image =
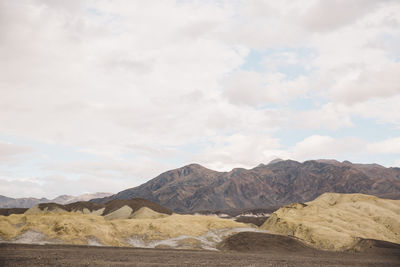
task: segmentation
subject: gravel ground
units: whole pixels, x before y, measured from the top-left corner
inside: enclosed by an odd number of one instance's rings
[[[147,249],[82,246],[60,245],[42,245],[8,244],[4,243],[0,245],[0,266],[400,266],[400,255],[396,254],[389,256],[364,253],[349,253],[327,252],[320,251],[316,252],[294,252],[292,253],[275,251],[270,253],[266,252],[258,253],[220,252],[185,250]]]

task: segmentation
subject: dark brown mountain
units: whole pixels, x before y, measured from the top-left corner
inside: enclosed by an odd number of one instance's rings
[[[145,198],[178,212],[191,212],[199,210],[222,210],[280,206],[288,203],[309,201],[326,192],[349,193],[361,193],[373,195],[383,198],[400,199],[400,168],[388,168],[375,164],[353,164],[347,161],[341,162],[330,160],[307,161],[303,163],[290,160],[276,161],[267,165],[262,164],[252,169],[236,168],[229,172],[219,172],[207,169],[197,164],[188,165],[181,168],[165,172],[153,179],[142,185],[122,191],[110,197],[90,201],[102,203],[115,199],[129,199],[135,197]]]

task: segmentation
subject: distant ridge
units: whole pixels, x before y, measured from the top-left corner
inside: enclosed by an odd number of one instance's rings
[[[115,199],[129,199],[135,197],[145,198],[177,212],[188,212],[210,210],[221,210],[274,207],[296,202],[304,202],[309,201],[326,192],[347,193],[361,193],[373,195],[383,198],[400,199],[400,168],[388,168],[375,164],[354,164],[348,161],[341,162],[334,160],[310,160],[302,163],[291,160],[283,160],[277,159],[266,165],[261,164],[252,169],[236,168],[229,172],[219,172],[208,169],[198,164],[192,164],[176,169],[165,172],[140,186],[128,189],[106,198],[93,199],[92,202],[103,203]]]
[[[30,208],[38,204],[43,203],[48,203],[53,202],[51,203],[66,204],[81,201],[88,201],[94,198],[100,198],[107,197],[112,195],[111,193],[97,192],[99,193],[87,194],[83,194],[78,196],[64,195],[59,196],[53,199],[41,198],[42,199],[34,198],[12,198],[0,195],[0,208]]]
[[[39,199],[37,198],[29,198],[31,197],[25,198],[12,198],[1,195],[0,196],[0,208],[29,208],[40,203],[50,202],[51,200],[44,198]]]

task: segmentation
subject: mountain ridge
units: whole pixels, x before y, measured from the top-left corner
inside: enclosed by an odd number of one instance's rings
[[[6,196],[0,195],[0,208],[30,208],[38,204],[44,203],[48,203],[67,204],[80,201],[89,201],[89,199],[106,197],[112,195],[111,193],[99,192],[91,194],[84,194],[76,196],[66,195],[60,195],[53,199],[28,197],[26,198],[11,198]]]
[[[369,194],[384,198],[400,199],[400,168],[386,168],[382,166],[373,164],[356,164],[346,161],[342,162],[330,160],[310,160],[302,163],[292,160],[279,160],[266,165],[261,164],[251,169],[235,168],[228,172],[220,172],[208,169],[198,164],[191,164],[165,172],[139,186],[127,189],[109,197],[90,201],[100,203],[115,199],[128,199],[134,197],[145,198],[167,207],[177,212],[191,212],[199,210],[219,210],[237,208],[254,208],[286,205],[295,202],[304,202],[309,201],[326,192],[347,193],[362,193]]]

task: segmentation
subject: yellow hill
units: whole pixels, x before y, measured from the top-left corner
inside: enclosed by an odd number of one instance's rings
[[[161,213],[156,212],[151,209],[146,207],[142,207],[131,215],[130,218],[135,219],[156,219],[168,217],[169,215]]]
[[[128,219],[131,215],[133,210],[132,209],[132,208],[126,205],[104,216],[104,218],[108,220],[121,219]]]
[[[303,240],[307,243],[319,249],[338,250],[351,249],[360,238],[365,238],[383,240],[400,244],[400,200],[395,200],[381,199],[373,196],[360,194],[348,194],[326,193],[312,201],[304,204],[297,203],[282,207],[271,215],[271,216],[260,228],[272,231],[282,234],[295,236]]]
[[[132,237],[139,237],[145,241],[160,240],[182,236],[193,236],[197,237],[205,234],[209,231],[219,229],[249,227],[242,223],[235,222],[231,220],[205,216],[183,215],[174,214],[165,218],[151,219],[121,219],[107,220],[103,217],[89,214],[67,213],[47,213],[45,214],[25,214],[5,216],[0,216],[0,239],[7,241],[11,241],[24,233],[31,231],[39,231],[47,236],[48,240],[59,240],[69,244],[88,244],[88,240],[98,240],[102,245],[119,246],[128,246],[126,239]]]

